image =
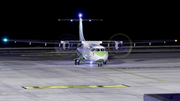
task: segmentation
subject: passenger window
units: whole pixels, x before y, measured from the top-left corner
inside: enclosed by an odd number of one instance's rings
[[[103,47],[101,50],[102,51],[104,51]]]

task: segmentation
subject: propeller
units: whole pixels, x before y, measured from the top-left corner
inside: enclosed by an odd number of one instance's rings
[[[117,44],[118,47],[119,48],[115,47],[116,44],[113,44],[113,47],[109,48],[108,49],[111,57],[117,57],[118,55],[118,58],[124,58],[129,55],[132,49],[132,43],[130,38],[125,34],[121,33],[118,33],[114,35],[110,38],[109,42],[110,41],[117,41],[115,42],[123,41],[123,44]],[[111,44],[110,46],[112,46]]]
[[[77,42],[77,39],[74,35],[67,33],[62,35],[58,38],[58,43],[59,43],[61,44],[56,45],[55,48],[56,52],[70,52],[74,53],[76,49],[76,45],[74,44],[70,44],[69,41],[76,40]],[[65,43],[61,43],[61,42],[62,41],[66,42]]]

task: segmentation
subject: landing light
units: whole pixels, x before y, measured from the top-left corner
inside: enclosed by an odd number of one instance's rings
[[[92,61],[89,63],[92,64]]]

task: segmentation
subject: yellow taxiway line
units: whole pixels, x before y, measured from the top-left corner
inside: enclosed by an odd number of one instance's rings
[[[23,86],[24,89],[47,89],[60,88],[77,88],[81,90],[85,90],[82,88],[99,88],[112,87],[129,87],[129,86],[122,84],[120,85],[75,85],[61,86]]]

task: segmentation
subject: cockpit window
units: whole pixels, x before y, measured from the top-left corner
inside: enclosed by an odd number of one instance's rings
[[[102,48],[101,51],[104,51],[104,48]]]
[[[105,48],[92,48],[91,51],[102,51],[103,52],[108,50]]]
[[[96,51],[100,51],[99,47],[98,49],[97,47]]]

